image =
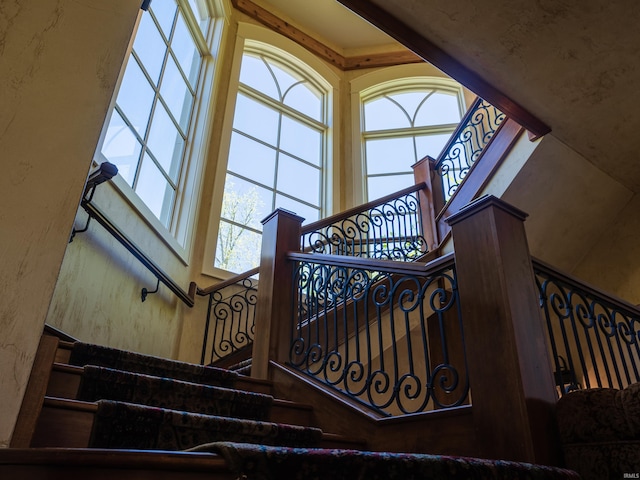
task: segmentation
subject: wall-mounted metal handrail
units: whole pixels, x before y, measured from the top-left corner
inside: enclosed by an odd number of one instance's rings
[[[194,307],[194,292],[190,291],[186,292],[172,279],[130,239],[97,207],[91,203],[95,189],[98,185],[107,181],[117,174],[117,167],[109,162],[104,162],[89,176],[83,197],[80,205],[89,216],[87,224],[83,229],[73,231],[70,242],[75,234],[87,230],[89,219],[94,219],[112,236],[149,270],[157,279],[165,285],[181,300],[189,307]],[[152,293],[143,288],[141,296],[143,302],[147,294]]]

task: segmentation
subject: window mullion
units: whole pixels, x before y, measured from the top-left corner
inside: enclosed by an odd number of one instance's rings
[[[274,109],[281,111],[294,118],[319,130],[325,130],[327,125],[323,123],[295,110],[283,103],[279,102],[272,98],[244,84],[240,83],[238,87],[239,91],[249,96],[258,100]]]

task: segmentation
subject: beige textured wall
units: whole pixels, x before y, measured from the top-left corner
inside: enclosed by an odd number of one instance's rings
[[[604,233],[611,227],[613,220],[632,197],[632,192],[597,168],[576,152],[557,140],[553,135],[546,135],[502,195],[502,199],[530,214],[525,223],[531,254],[570,273],[575,268]]]
[[[552,134],[533,144],[524,137],[519,140],[509,156],[483,193],[498,196],[529,214],[525,223],[530,249],[533,255],[589,283],[635,304],[640,303],[640,245],[637,240],[640,235],[640,219],[637,214],[640,207],[640,197],[600,170],[576,152],[557,140]]]
[[[58,281],[47,317],[48,323],[83,341],[166,357],[174,357],[182,325],[182,311],[187,308],[165,285],[160,284],[158,293],[148,295],[145,302],[141,302],[141,290],[144,286],[150,291],[155,289],[156,279],[143,265],[96,222],[92,221],[87,232],[78,233],[67,248]],[[110,184],[103,184],[98,188],[92,202],[184,290],[188,290],[189,280],[189,269],[160,239]],[[87,215],[82,209],[77,215],[76,226],[83,227]]]
[[[3,197],[0,207],[0,367],[0,447],[7,446],[11,437],[66,246],[76,209],[116,79],[139,7],[139,2],[128,0],[63,0],[40,2],[24,2],[8,0],[1,3],[0,15],[0,148],[3,173],[0,177],[0,187]]]
[[[600,232],[598,240],[593,247],[577,266],[573,272],[575,276],[616,295],[634,304],[640,304],[640,244],[638,240],[640,236],[640,195],[636,194],[622,210],[614,217],[611,225]]]

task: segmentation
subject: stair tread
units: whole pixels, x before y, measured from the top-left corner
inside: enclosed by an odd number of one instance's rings
[[[64,373],[81,376],[84,372],[84,367],[57,362],[53,363],[52,370],[56,372]],[[304,403],[273,397],[273,404],[275,406],[313,411],[313,406]],[[241,383],[250,385],[262,385],[271,386],[272,382],[265,380],[264,380],[249,377],[241,379]],[[235,388],[239,390],[245,390],[247,388]],[[247,392],[253,392],[252,390],[247,390]],[[220,388],[227,388],[225,387],[217,387]],[[255,392],[256,393],[264,393],[262,392]]]
[[[53,408],[59,408],[69,410],[75,410],[85,412],[96,412],[98,408],[98,402],[90,402],[77,400],[46,396],[44,400],[44,405]],[[364,440],[352,437],[348,437],[341,434],[321,431],[323,438],[357,443],[364,442]],[[157,409],[157,407],[152,407],[141,405],[141,407],[147,407],[150,409]],[[279,422],[258,421],[262,423],[277,423]],[[300,426],[293,424],[285,424],[283,425]],[[193,414],[195,415],[208,416],[204,414]],[[122,404],[127,402],[118,402]],[[162,409],[165,410],[172,410],[170,409]]]
[[[120,349],[91,344],[76,342],[72,347],[69,364],[80,366],[89,365],[95,365],[133,372],[172,378],[198,383],[221,386],[233,386],[239,375],[228,370],[215,367],[211,367],[128,351]]]
[[[96,412],[100,402],[109,402],[133,405],[151,411],[164,410],[181,413],[187,415],[210,417],[218,417],[242,420],[236,417],[225,417],[218,415],[209,415],[202,413],[188,412],[172,409],[124,402],[109,400],[100,400],[92,402],[73,399],[45,396],[44,405],[49,407],[88,412]],[[251,420],[247,419],[245,420],[263,423],[272,424],[278,423],[282,425],[297,426],[301,425],[283,423],[266,420]],[[323,435],[327,435],[332,438],[341,438],[342,436],[338,434],[332,434],[323,432]],[[318,429],[315,427],[309,427]]]

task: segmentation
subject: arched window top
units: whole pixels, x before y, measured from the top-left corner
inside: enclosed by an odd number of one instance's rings
[[[264,44],[256,41],[247,40],[242,58],[239,83],[259,92],[275,101],[309,117],[314,120],[325,123],[326,119],[327,94],[331,87],[317,72],[297,58],[290,54],[271,45]]]
[[[285,105],[318,121],[323,121],[324,101],[324,94],[304,76],[294,72],[260,53],[247,52],[243,56],[240,77],[240,83],[252,88],[276,101]]]
[[[434,88],[426,88],[419,90],[414,90],[385,93],[364,102],[364,131],[371,131],[387,129],[425,127],[436,125],[460,123],[461,115],[459,98],[457,93],[438,90]]]
[[[412,165],[427,155],[436,158],[462,118],[464,109],[464,100],[462,87],[456,82],[446,78],[428,77],[405,77],[378,83],[360,91],[363,164],[366,197],[371,200],[409,186],[413,183]]]

